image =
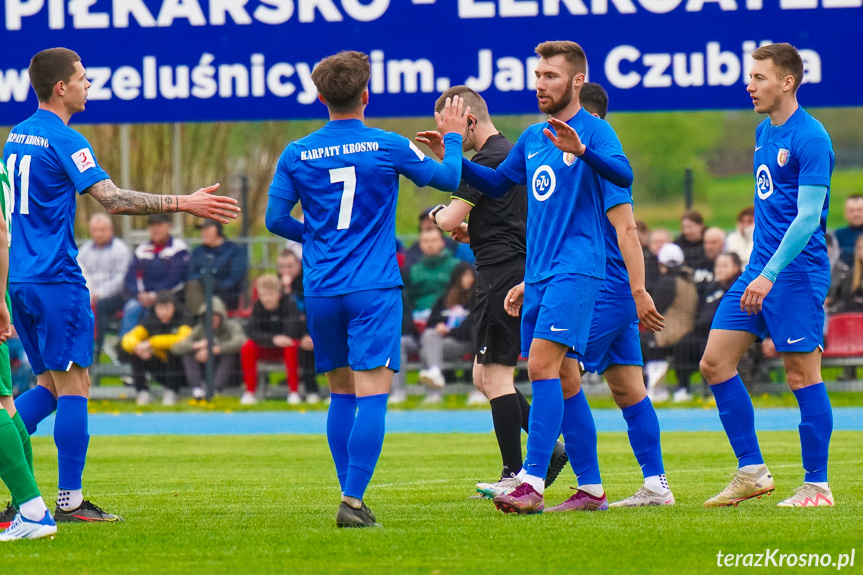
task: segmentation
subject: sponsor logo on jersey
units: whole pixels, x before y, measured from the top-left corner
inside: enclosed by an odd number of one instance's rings
[[[92,153],[89,148],[84,148],[71,155],[71,158],[81,174],[82,173],[91,168],[96,166]]]
[[[576,158],[574,154],[568,152],[564,152],[563,155],[563,161],[565,165],[570,166],[574,163]]]
[[[556,186],[556,177],[551,167],[547,165],[541,165],[535,172],[532,179],[532,191],[534,196],[538,201],[543,202],[551,196],[555,190]]]
[[[774,190],[771,174],[768,167],[764,164],[761,164],[758,168],[756,174],[756,191],[758,196],[761,200],[765,200],[771,196]]]
[[[784,148],[779,150],[777,158],[777,162],[780,167],[784,167],[788,163],[790,156],[790,150]]]

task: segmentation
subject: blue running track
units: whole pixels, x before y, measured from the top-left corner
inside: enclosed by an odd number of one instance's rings
[[[326,411],[305,412],[282,411],[276,412],[194,413],[96,414],[89,417],[89,434],[105,436],[140,435],[224,435],[289,434],[325,434]],[[459,411],[412,411],[394,410],[387,413],[387,431],[394,433],[489,433],[493,431],[490,411],[463,410]],[[718,413],[715,409],[657,409],[662,431],[722,431]],[[756,428],[761,431],[796,431],[800,413],[796,408],[756,410]],[[834,412],[834,430],[863,431],[863,408],[836,408]],[[611,409],[593,410],[597,430],[601,432],[626,432],[625,422],[619,411]],[[47,436],[53,433],[53,415],[40,425],[35,436]]]

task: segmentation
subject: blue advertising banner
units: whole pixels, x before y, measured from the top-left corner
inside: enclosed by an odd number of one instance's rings
[[[325,117],[325,109],[317,100],[310,72],[319,59],[346,48],[370,53],[372,70],[369,117],[430,115],[436,95],[451,85],[465,83],[484,94],[498,115],[537,112],[533,91],[534,47],[544,40],[569,39],[581,43],[589,57],[589,80],[604,84],[616,111],[748,108],[752,105],[745,90],[752,51],[762,43],[789,41],[801,50],[807,70],[799,100],[806,106],[863,106],[863,79],[857,57],[863,13],[863,0],[3,0],[0,76],[0,125],[13,125],[31,113],[36,103],[25,72],[31,56],[42,49],[61,45],[78,51],[92,83],[87,111],[75,121],[91,123],[288,119]]]

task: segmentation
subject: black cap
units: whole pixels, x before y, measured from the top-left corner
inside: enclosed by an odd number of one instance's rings
[[[148,225],[156,224],[161,223],[171,223],[171,216],[167,214],[153,214],[149,215],[147,221]]]

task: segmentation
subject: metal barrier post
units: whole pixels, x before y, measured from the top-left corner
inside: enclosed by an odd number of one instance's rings
[[[212,402],[215,392],[214,385],[215,363],[213,352],[214,342],[215,336],[213,328],[213,303],[215,275],[216,271],[213,256],[208,256],[203,270],[201,270],[204,283],[204,296],[206,304],[204,320],[205,331],[205,335],[207,342],[207,359],[205,365],[205,378],[206,400]]]

